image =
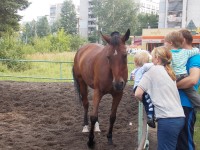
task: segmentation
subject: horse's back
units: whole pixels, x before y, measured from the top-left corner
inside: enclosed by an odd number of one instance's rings
[[[78,50],[77,55],[79,55],[79,57],[83,57],[84,58],[83,54],[84,55],[86,55],[86,57],[93,57],[91,56],[95,57],[100,51],[101,53],[102,48],[103,50],[103,45],[102,45],[95,43],[90,43],[88,44],[87,44],[83,46]]]
[[[77,75],[85,80],[86,83],[91,86],[93,85],[94,73],[94,68],[95,60],[97,60],[98,55],[102,50],[104,46],[99,44],[94,43],[90,43],[83,46],[78,50],[75,56],[74,63],[74,68],[76,72]]]

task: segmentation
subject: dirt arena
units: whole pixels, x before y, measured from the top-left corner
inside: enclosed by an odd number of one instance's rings
[[[0,81],[0,150],[87,150],[88,133],[82,133],[83,113],[83,108],[80,104],[78,99],[76,99],[73,84],[71,83],[36,83],[22,82]],[[101,133],[95,133],[95,140],[96,144],[94,149],[99,150],[134,150],[137,146],[137,133],[138,105],[136,101],[133,101],[133,96],[131,96],[131,86],[127,85],[122,100],[119,105],[117,113],[117,117],[113,131],[113,146],[108,145],[106,136],[109,123],[109,117],[111,106],[111,96],[109,95],[104,96],[100,103],[99,112],[99,118]],[[150,149],[155,150],[155,142],[156,134],[150,130],[150,143],[151,141]],[[89,98],[91,105],[92,90],[90,90]],[[129,125],[130,121],[134,124]]]

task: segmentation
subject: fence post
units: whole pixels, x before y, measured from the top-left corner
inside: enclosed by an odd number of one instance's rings
[[[60,79],[62,79],[62,63],[60,63]]]

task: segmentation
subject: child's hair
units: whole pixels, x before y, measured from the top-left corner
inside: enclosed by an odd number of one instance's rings
[[[182,46],[184,39],[181,33],[176,31],[175,31],[168,33],[165,37],[165,41],[173,44],[171,45],[176,48],[182,48]]]
[[[185,40],[185,41],[188,45],[192,45],[193,38],[191,32],[186,29],[182,29],[177,32],[180,32]]]
[[[173,68],[172,70],[170,63],[171,65],[172,55],[170,51],[167,47],[163,46],[158,47],[154,48],[151,54],[152,56],[156,58],[160,58],[161,61],[163,66],[164,66],[167,72],[171,78],[171,79],[175,81],[176,80],[176,76],[173,70]]]
[[[144,51],[137,52],[134,56],[134,62],[135,66],[140,67],[144,65],[144,63],[148,63],[149,61],[149,53],[148,52],[143,50]]]

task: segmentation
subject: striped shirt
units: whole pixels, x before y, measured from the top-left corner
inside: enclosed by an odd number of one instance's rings
[[[174,71],[176,75],[187,74],[186,65],[187,62],[189,58],[197,54],[199,54],[199,52],[200,52],[198,48],[194,48],[191,50],[179,49],[175,50],[171,50],[172,56],[172,60],[171,64]]]

